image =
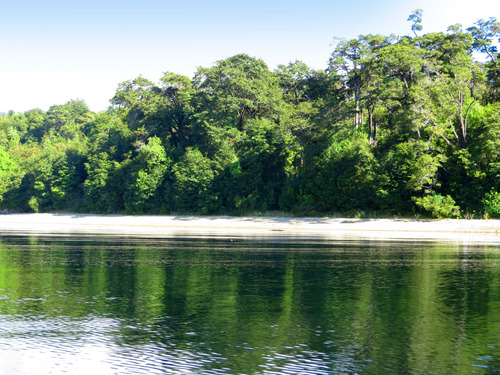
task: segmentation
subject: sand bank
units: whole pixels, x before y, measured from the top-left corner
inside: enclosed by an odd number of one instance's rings
[[[0,216],[0,234],[77,234],[161,237],[186,236],[210,236],[239,237],[243,236],[262,237],[271,236],[330,239],[341,239],[345,238],[430,240],[437,239],[457,241],[475,241],[500,243],[500,220],[434,220],[315,218],[261,217],[193,216],[142,216],[63,214],[8,214]]]

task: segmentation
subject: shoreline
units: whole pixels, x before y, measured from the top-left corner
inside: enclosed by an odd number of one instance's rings
[[[459,220],[373,219],[327,218],[258,217],[208,216],[143,216],[76,214],[9,214],[0,216],[0,235],[69,235],[73,234],[86,235],[107,235],[129,237],[144,237],[167,238],[184,236],[211,237],[276,237],[296,239],[303,238],[332,240],[341,239],[418,240],[438,240],[470,242],[500,243],[500,220]]]

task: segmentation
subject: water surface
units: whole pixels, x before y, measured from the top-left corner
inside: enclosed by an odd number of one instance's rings
[[[500,246],[447,243],[350,240],[338,241],[268,239],[120,239],[108,237],[54,237],[0,236],[0,374],[150,374],[494,374],[500,370]]]

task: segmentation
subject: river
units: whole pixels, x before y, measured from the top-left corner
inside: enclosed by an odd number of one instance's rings
[[[492,374],[500,371],[500,245],[449,242],[345,239],[328,240],[273,238],[182,238],[156,239],[95,236],[13,236],[0,236],[0,374],[389,374]]]

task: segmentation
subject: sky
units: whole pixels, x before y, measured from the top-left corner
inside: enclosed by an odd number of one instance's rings
[[[479,19],[500,18],[500,1],[488,0],[349,0],[345,1],[331,0],[174,0],[0,0],[0,112],[22,112],[36,108],[46,111],[50,106],[64,104],[70,100],[81,99],[94,111],[106,110],[120,82],[142,76],[157,83],[166,71],[193,77],[198,67],[212,67],[216,61],[241,53],[263,59],[272,71],[279,65],[300,59],[313,69],[325,69],[334,47],[334,37],[350,39],[363,34],[412,35],[408,16],[416,9],[423,9],[423,33],[445,31],[449,25],[461,23],[466,29]]]

